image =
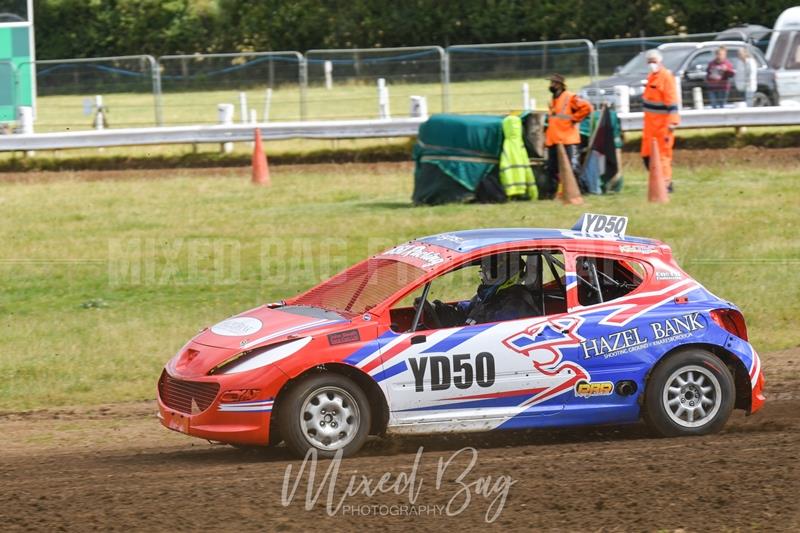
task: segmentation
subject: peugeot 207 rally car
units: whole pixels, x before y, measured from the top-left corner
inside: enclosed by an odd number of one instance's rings
[[[458,432],[635,422],[642,418],[659,434],[669,436],[707,434],[721,429],[734,408],[753,413],[763,405],[763,377],[758,355],[749,342],[743,315],[732,305],[709,292],[677,266],[667,245],[654,240],[625,236],[626,217],[585,214],[573,229],[481,229],[426,236],[377,254],[291,299],[252,309],[201,331],[168,362],[158,382],[159,417],[165,427],[201,438],[239,445],[268,445],[283,441],[300,456],[313,448],[322,456],[356,453],[369,434]],[[484,323],[445,324],[439,312],[473,299],[482,269],[498,254],[515,255],[521,268],[512,282],[521,286],[534,304],[530,316]]]

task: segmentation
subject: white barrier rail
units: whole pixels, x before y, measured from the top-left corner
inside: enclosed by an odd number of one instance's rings
[[[775,126],[800,125],[800,107],[758,107],[750,108],[705,109],[701,110],[685,109],[680,112],[680,122],[679,129],[740,127],[751,126]],[[643,121],[643,113],[639,112],[618,114],[622,131],[636,131],[642,129]]]
[[[427,118],[416,117],[384,120],[316,121],[200,126],[162,127],[80,131],[76,132],[0,135],[0,151],[22,151],[71,149],[162,144],[189,144],[241,142],[253,140],[254,128],[260,128],[263,140],[280,140],[298,138],[327,139],[410,137],[416,136],[419,127]],[[756,126],[773,126],[800,125],[800,107],[762,107],[752,108],[685,110],[681,112],[680,129]],[[622,131],[636,131],[642,129],[643,113],[619,113]]]
[[[416,135],[420,124],[427,119],[416,117],[385,120],[311,121],[274,123],[198,126],[164,127],[97,130],[51,133],[0,135],[0,151],[21,151],[70,149],[161,144],[183,144],[218,143],[252,141],[255,128],[260,128],[263,140],[279,140],[299,138],[324,139],[410,137]]]

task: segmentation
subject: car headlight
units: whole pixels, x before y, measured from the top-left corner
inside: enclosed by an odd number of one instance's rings
[[[287,341],[240,353],[233,358],[221,364],[211,371],[212,374],[234,374],[253,370],[267,366],[292,355],[300,350],[304,347],[311,341],[312,337],[305,337],[299,339]]]
[[[643,94],[644,90],[644,86],[630,86],[629,89],[629,94],[632,96],[638,96]]]

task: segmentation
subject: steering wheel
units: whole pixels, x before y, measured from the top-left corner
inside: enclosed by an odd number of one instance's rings
[[[415,298],[413,306],[416,312],[417,310],[418,312],[420,303],[422,303],[422,309],[421,322],[429,329],[438,329],[442,328],[442,323],[438,316],[434,307],[427,299],[423,301],[419,298]],[[419,329],[419,323],[416,328]]]

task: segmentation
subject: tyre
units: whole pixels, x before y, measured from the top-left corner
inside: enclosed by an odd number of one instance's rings
[[[756,92],[753,96],[753,102],[752,107],[760,107],[771,106],[772,104],[771,100],[769,96],[762,92]]]
[[[331,458],[340,450],[343,456],[349,456],[357,452],[362,446],[367,438],[371,422],[370,407],[366,396],[356,383],[345,376],[329,373],[311,375],[296,383],[287,393],[286,397],[281,400],[279,416],[279,428],[287,447],[295,454],[302,457],[312,448],[316,449],[318,457]]]
[[[719,431],[724,425],[729,417],[735,403],[735,385],[730,371],[722,361],[706,350],[698,349],[688,349],[670,355],[656,366],[651,375],[646,386],[644,415],[649,426],[657,433],[663,436],[704,435]]]

